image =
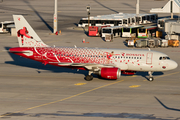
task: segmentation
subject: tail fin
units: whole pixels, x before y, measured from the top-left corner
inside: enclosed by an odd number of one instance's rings
[[[14,20],[17,34],[19,45],[21,47],[47,47],[47,46],[39,37],[32,28],[26,20],[22,15],[13,15]]]

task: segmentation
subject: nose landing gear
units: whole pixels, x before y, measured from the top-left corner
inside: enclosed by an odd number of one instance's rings
[[[149,80],[151,83],[154,79],[152,75],[153,72],[151,71],[148,72],[149,76]]]

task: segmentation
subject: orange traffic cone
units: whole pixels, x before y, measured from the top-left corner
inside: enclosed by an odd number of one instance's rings
[[[85,43],[85,40],[84,37],[82,42]]]

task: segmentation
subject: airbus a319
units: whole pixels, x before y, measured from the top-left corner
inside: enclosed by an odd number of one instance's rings
[[[62,67],[77,68],[75,69],[87,70],[89,74],[84,78],[88,81],[93,79],[92,74],[96,74],[100,76],[105,79],[116,79],[120,78],[121,74],[128,74],[132,75],[139,71],[147,71],[149,75],[149,81],[153,81],[152,73],[158,71],[164,71],[171,70],[177,68],[178,64],[174,61],[169,58],[166,54],[160,52],[148,50],[139,50],[117,49],[93,48],[89,48],[67,47],[51,47],[45,44],[39,37],[25,19],[22,15],[13,15],[14,20],[16,28],[19,45],[19,47],[11,48],[9,50],[10,52],[23,57],[37,61],[41,62],[45,65],[48,64],[57,66]]]

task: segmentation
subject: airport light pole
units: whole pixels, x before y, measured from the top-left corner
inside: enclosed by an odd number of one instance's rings
[[[139,0],[137,0],[136,9],[136,15],[139,15]]]
[[[55,4],[54,15],[54,29],[53,33],[56,34],[58,30],[57,29],[58,23],[57,25],[58,20],[57,15],[57,0],[55,0]]]
[[[136,7],[136,16],[138,19],[136,19],[136,23],[139,24],[139,4],[139,0],[137,0]]]
[[[86,7],[87,9],[88,21],[88,27],[89,29],[90,19],[90,6],[89,5]]]

